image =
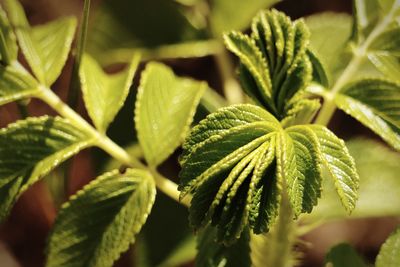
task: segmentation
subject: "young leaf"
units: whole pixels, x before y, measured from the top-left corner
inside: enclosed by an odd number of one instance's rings
[[[359,185],[359,179],[354,161],[349,152],[343,140],[340,139],[333,133],[326,128],[318,125],[311,125],[311,127],[317,136],[318,140],[319,148],[321,152],[323,162],[334,182],[338,194],[343,205],[348,212],[351,212],[355,206],[357,198],[357,192]]]
[[[110,123],[112,122],[125,101],[132,83],[133,77],[139,63],[139,56],[134,56],[131,61],[127,69],[117,74],[109,75],[103,72],[100,66],[93,58],[86,54],[85,54],[82,60],[80,71],[80,80],[81,80],[83,96],[87,110],[96,127],[100,132],[105,133]]]
[[[399,57],[395,57],[389,54],[385,53],[368,53],[368,58],[372,63],[383,75],[393,81],[399,82],[400,80],[400,59]]]
[[[53,169],[62,162],[83,149],[93,144],[93,140],[87,135],[76,128],[69,121],[57,117],[55,118],[45,116],[38,118],[30,118],[10,125],[6,128],[0,130],[0,220],[3,220],[8,213],[19,196],[34,183]]]
[[[359,181],[359,188],[357,204],[355,208],[351,213],[350,218],[364,218],[388,216],[400,216],[400,181],[397,174],[400,173],[400,154],[379,142],[366,139],[354,139],[346,143],[350,153],[354,158],[360,178]],[[324,221],[341,220],[349,218],[349,214],[342,209],[343,204],[341,204],[337,197],[337,190],[328,172],[326,180],[324,177],[323,192],[318,204],[311,214],[305,216],[314,221]]]
[[[55,225],[50,237],[48,245],[47,267],[60,267],[64,266],[73,267],[111,267],[114,261],[119,258],[122,252],[126,251],[145,222],[154,202],[156,191],[154,181],[148,172],[140,170],[128,169],[123,175],[116,170],[106,173],[87,185],[67,202],[62,208],[56,219]]]
[[[389,237],[382,246],[376,260],[376,267],[396,267],[400,265],[400,228],[397,228]]]
[[[230,246],[226,246],[216,242],[216,229],[210,226],[205,229],[199,234],[198,241],[198,254],[196,258],[195,266],[202,267],[217,267],[221,266],[238,267],[251,267],[250,250],[249,243],[250,239],[248,230],[244,231],[240,239],[234,244]]]
[[[282,13],[275,10],[270,11],[263,11],[253,20],[251,37],[237,32],[232,32],[224,35],[226,45],[229,50],[239,57],[241,64],[239,70],[240,79],[246,93],[253,98],[255,102],[263,106],[278,118],[283,119],[287,112],[287,105],[294,96],[305,88],[312,78],[312,68],[310,60],[307,53],[308,49],[308,41],[309,33],[303,21],[297,21],[293,22],[286,16]]]
[[[0,105],[21,99],[34,96],[39,90],[39,86],[34,78],[22,68],[15,61],[12,65],[4,66],[0,65]]]
[[[205,83],[195,81],[189,79],[176,77],[170,68],[164,65],[157,63],[149,63],[144,71],[142,75],[137,97],[135,111],[135,122],[139,141],[143,150],[147,162],[152,166],[156,166],[166,159],[180,144],[187,134],[199,101],[207,86]]]
[[[361,258],[354,249],[354,248],[347,244],[344,243],[342,244],[337,245],[330,250],[326,256],[325,262],[326,264],[330,263],[332,267],[367,267],[367,266]]]
[[[36,77],[40,82],[47,86],[51,86],[59,76],[68,56],[74,35],[77,22],[74,17],[62,18],[57,20],[43,25],[36,26],[31,28],[28,22],[21,4],[16,0],[6,0],[5,3],[11,23],[14,28],[21,49],[28,63]]]
[[[283,189],[287,192],[295,217],[304,212],[310,212],[317,203],[321,188],[321,163],[327,155],[321,152],[319,137],[312,126],[308,125],[293,126],[283,129],[279,122],[269,113],[260,107],[242,104],[220,109],[214,113],[209,115],[194,128],[183,145],[183,152],[181,159],[180,185],[181,197],[185,197],[189,193],[193,194],[190,209],[190,223],[196,229],[203,227],[210,223],[217,227],[217,238],[226,244],[230,244],[239,238],[245,226],[249,226],[256,233],[268,231],[277,214],[277,208]],[[331,137],[334,143],[339,142],[337,137]],[[332,156],[332,162],[335,156],[342,156],[338,153]],[[349,160],[346,153],[345,160]],[[336,161],[330,164],[339,164]],[[349,168],[355,167],[350,164]]]
[[[2,7],[0,5],[0,27],[1,35],[0,45],[2,46],[0,55],[3,62],[7,64],[17,59],[18,52],[18,48],[15,35],[10,24],[7,16]]]
[[[400,86],[395,83],[383,80],[371,79],[366,79],[350,84],[342,90],[340,94],[337,95],[335,100],[338,107],[362,123],[384,139],[388,143],[396,149],[400,151]]]
[[[254,17],[258,10],[263,9],[267,9],[281,0],[252,0],[248,1],[234,0],[230,1],[218,0],[212,0],[211,3],[210,26],[215,37],[219,37],[224,31],[233,30],[244,30],[248,26],[250,22],[252,17]]]

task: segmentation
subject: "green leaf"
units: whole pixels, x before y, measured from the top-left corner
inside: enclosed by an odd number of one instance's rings
[[[5,218],[19,196],[34,183],[47,174],[58,165],[81,150],[93,144],[93,140],[86,134],[73,126],[69,121],[57,117],[55,118],[45,116],[38,118],[30,118],[10,125],[6,128],[0,130],[0,221]]]
[[[391,54],[381,53],[368,53],[368,58],[377,69],[390,80],[398,82],[400,81],[400,58],[389,55]]]
[[[322,13],[307,17],[305,21],[311,33],[310,40],[310,47],[312,51],[319,59],[326,70],[329,82],[332,82],[341,70],[346,67],[347,61],[345,57],[347,45],[347,42],[351,34],[351,23],[352,21],[351,16],[341,13]]]
[[[16,60],[18,55],[18,48],[15,35],[13,31],[12,27],[9,22],[8,18],[2,7],[0,5],[0,25],[1,37],[0,44],[2,47],[0,56],[2,61],[7,64],[12,62]]]
[[[198,241],[198,254],[196,258],[196,262],[195,266],[202,267],[218,267],[222,266],[237,267],[251,267],[250,250],[249,243],[250,239],[249,235],[249,231],[245,231],[239,240],[234,244],[230,246],[226,246],[222,244],[216,242],[216,229],[213,227],[208,227],[199,234]]]
[[[149,63],[144,71],[142,75],[137,97],[135,111],[135,122],[139,140],[147,162],[152,166],[156,166],[165,160],[181,143],[185,137],[188,131],[198,104],[202,95],[207,87],[205,83],[199,82],[189,79],[176,77],[170,68],[164,65],[157,63]]]
[[[239,71],[240,79],[245,92],[257,103],[264,107],[278,118],[282,120],[287,112],[289,103],[293,97],[302,91],[312,79],[312,66],[308,54],[308,42],[309,32],[303,21],[300,20],[293,22],[284,14],[275,10],[270,11],[263,11],[253,20],[251,37],[237,32],[232,32],[224,35],[226,45],[229,50],[239,57],[241,64]]]
[[[83,96],[87,110],[96,127],[100,132],[105,133],[109,125],[114,119],[120,109],[123,105],[128,94],[136,70],[139,63],[139,56],[133,57],[128,67],[119,73],[110,75],[105,73],[97,62],[93,58],[86,54],[85,53],[80,69],[80,80],[81,80]]]
[[[302,99],[299,101],[294,103],[293,107],[289,108],[285,117],[282,121],[281,123],[284,127],[288,127],[293,125],[306,124],[311,123],[311,122],[315,116],[319,109],[321,105],[319,100],[313,99],[314,100],[308,99]]]
[[[21,49],[28,63],[36,77],[40,82],[47,86],[52,85],[58,77],[67,59],[74,36],[77,22],[73,17],[62,18],[43,25],[36,26],[31,28],[26,17],[23,9],[20,3],[16,0],[6,0],[6,9],[8,12],[11,23],[15,28],[15,32]]]
[[[350,115],[358,120],[377,134],[384,140],[396,149],[400,151],[400,86],[395,83],[383,80],[371,79],[367,79],[356,82],[350,84],[342,90],[341,94],[337,95],[335,100],[338,107]]]
[[[325,87],[329,87],[329,84],[328,75],[326,71],[326,67],[321,61],[315,53],[308,49],[307,53],[312,65],[313,72],[312,73],[313,81]]]
[[[197,253],[196,248],[196,240],[193,236],[189,236],[181,242],[161,264],[159,264],[159,267],[171,267],[180,266],[191,261],[195,258]]]
[[[376,260],[376,267],[395,267],[400,265],[400,228],[397,228],[389,237],[382,246]]]
[[[367,267],[367,266],[362,259],[354,249],[353,247],[348,244],[344,243],[337,245],[330,250],[326,256],[325,261],[326,264],[330,263],[332,267]]]
[[[316,134],[318,138],[319,147],[322,154],[323,162],[329,174],[333,180],[336,189],[342,203],[346,210],[350,213],[355,207],[357,196],[357,192],[359,185],[359,179],[354,161],[347,148],[343,140],[339,139],[335,134],[330,131],[325,127],[317,125],[312,125],[311,127]]]
[[[270,7],[281,0],[251,0],[247,1],[235,0],[228,1],[220,0],[212,0],[210,3],[210,26],[215,37],[219,37],[224,31],[233,30],[243,30],[249,25],[251,20],[256,14],[259,10]]]
[[[141,170],[127,169],[124,173],[120,173],[116,170],[102,175],[86,186],[69,200],[62,208],[57,217],[54,228],[51,234],[48,246],[47,267],[55,266],[59,267],[63,266],[74,267],[84,266],[99,267],[111,267],[114,261],[119,258],[120,254],[128,249],[129,245],[134,242],[135,237],[145,222],[154,202],[156,191],[154,181],[148,172]]]
[[[2,105],[14,101],[34,96],[39,92],[39,86],[34,78],[23,68],[15,61],[12,65],[4,66],[0,65],[0,105]]]
[[[358,198],[357,204],[350,216],[341,208],[342,204],[338,201],[336,188],[328,172],[324,177],[323,192],[318,205],[307,217],[313,221],[319,221],[328,222],[333,220],[337,220],[353,218],[363,218],[389,216],[400,216],[400,181],[397,174],[400,173],[400,166],[398,163],[400,160],[400,155],[382,144],[372,140],[364,139],[355,139],[348,142],[347,146],[356,163],[357,171],[360,175]]]
[[[322,162],[327,155],[321,152],[321,144],[315,129],[309,125],[293,126],[283,129],[279,122],[269,113],[258,106],[242,104],[219,109],[202,120],[192,131],[183,145],[183,151],[180,161],[182,166],[179,189],[183,198],[191,192],[193,196],[189,210],[190,225],[196,230],[212,223],[217,229],[217,239],[227,245],[231,244],[240,237],[244,228],[248,226],[256,233],[268,232],[277,215],[277,208],[281,198],[281,194],[287,194],[295,217],[302,213],[311,211],[320,195],[322,174],[321,169]],[[340,156],[345,153],[344,160],[351,160],[337,137],[328,136],[334,143],[344,150],[335,156]],[[333,155],[329,160],[330,165],[337,164]],[[342,177],[335,173],[337,179],[346,180]],[[349,168],[355,166],[350,164]]]

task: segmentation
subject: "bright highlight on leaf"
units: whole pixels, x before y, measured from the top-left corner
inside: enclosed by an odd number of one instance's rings
[[[8,214],[13,205],[19,196],[34,183],[52,170],[65,160],[94,143],[87,135],[76,128],[67,120],[56,117],[55,118],[44,116],[45,117],[32,118],[14,123],[5,128],[0,130],[0,220],[3,220]]]
[[[147,171],[132,169],[127,169],[125,173],[120,173],[116,170],[106,173],[87,185],[75,195],[71,197],[70,201],[64,204],[56,220],[54,228],[49,240],[48,249],[47,267],[111,267],[114,261],[119,258],[120,254],[128,249],[129,245],[134,242],[135,236],[140,230],[145,222],[154,202],[156,193],[154,181]]]
[[[201,97],[207,87],[206,83],[184,78],[176,77],[170,68],[159,63],[149,63],[143,73],[137,97],[135,111],[135,123],[138,134],[138,138],[143,150],[145,158],[149,165],[156,166],[165,160],[182,142],[186,136]]]
[[[18,52],[18,48],[15,35],[13,31],[12,27],[9,22],[8,18],[5,12],[1,6],[0,7],[0,29],[2,37],[0,40],[0,46],[2,46],[1,52],[0,54],[0,58],[2,62],[8,64],[16,60],[17,58]],[[6,53],[5,55],[2,53]]]
[[[80,71],[81,86],[86,107],[90,116],[99,132],[105,133],[109,125],[114,119],[121,107],[122,107],[129,92],[129,89],[132,83],[135,72],[139,63],[139,56],[134,56],[128,66],[127,69],[119,73],[111,75],[105,73],[97,62],[93,58],[86,54],[85,54],[82,60]]]
[[[383,80],[371,79],[366,79],[351,84],[344,88],[336,97],[336,103],[338,107],[361,122],[362,123],[384,139],[389,144],[397,150],[400,150],[400,86],[399,84]]]
[[[217,239],[229,244],[239,237],[247,224],[256,233],[267,232],[274,221],[282,194],[286,194],[296,217],[301,213],[310,212],[317,203],[321,189],[321,170],[323,162],[331,173],[344,206],[350,211],[354,208],[358,181],[353,160],[344,147],[344,143],[325,127],[310,125],[300,125],[284,128],[272,115],[260,107],[242,104],[223,108],[208,116],[195,127],[183,145],[184,150],[181,158],[182,170],[180,174],[181,182],[179,188],[182,198],[191,192],[193,196],[190,208],[190,223],[196,230],[210,223],[217,227]]]
[[[16,0],[6,0],[5,4],[11,23],[14,28],[21,49],[28,63],[36,77],[41,83],[47,86],[51,86],[59,76],[68,56],[74,35],[77,22],[74,17],[62,18],[43,25],[30,27],[21,4]]]
[[[263,11],[253,20],[251,36],[246,35],[239,32],[232,32],[225,35],[224,37],[227,48],[237,56],[239,57],[241,64],[239,70],[240,79],[244,90],[255,102],[261,105],[279,119],[283,119],[286,115],[291,106],[291,100],[295,95],[300,93],[311,80],[312,76],[312,66],[307,54],[309,39],[309,33],[303,21],[300,20],[293,22],[284,14],[275,10],[270,11]]]

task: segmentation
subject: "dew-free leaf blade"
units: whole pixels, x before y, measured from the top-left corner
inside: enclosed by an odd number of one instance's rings
[[[228,247],[223,244],[216,242],[216,228],[209,226],[200,233],[198,239],[198,254],[196,258],[195,266],[202,267],[216,267],[220,266],[241,267],[251,267],[250,250],[249,244],[250,240],[249,235],[249,231],[247,230],[243,232],[241,238],[234,244]]]
[[[93,140],[89,136],[73,126],[69,121],[57,117],[55,118],[44,116],[45,117],[32,118],[14,123],[6,128],[0,130],[0,204],[0,220],[2,220],[9,212],[18,197],[30,186],[53,169],[62,162],[77,153],[81,150],[93,144]]]
[[[136,70],[139,63],[139,56],[134,56],[126,69],[116,74],[106,74],[98,63],[89,55],[85,54],[83,57],[80,69],[80,77],[84,101],[89,114],[97,129],[104,133],[109,125],[113,120],[124,103],[129,91]]]
[[[122,174],[117,170],[106,173],[87,185],[75,195],[71,197],[70,201],[64,204],[56,220],[48,245],[47,267],[59,267],[63,266],[74,267],[111,267],[114,261],[119,258],[120,254],[128,249],[129,245],[134,242],[135,237],[145,222],[154,202],[156,191],[154,181],[150,174],[144,170],[128,169]]]
[[[395,267],[400,265],[400,227],[398,227],[389,237],[382,246],[376,260],[376,267]]]
[[[34,78],[21,67],[16,62],[11,65],[5,66],[0,66],[0,105],[1,105],[17,100],[33,96],[39,92],[39,86]]]
[[[396,83],[384,80],[372,79],[366,79],[351,84],[344,88],[341,93],[337,95],[335,100],[338,107],[350,115],[358,120],[373,131],[389,144],[399,151],[400,147],[400,86]]]
[[[359,185],[359,179],[354,160],[350,154],[343,140],[340,139],[333,133],[324,126],[314,125],[310,125],[311,128],[317,136],[322,160],[330,175],[334,182],[335,187],[343,205],[348,212],[351,212],[355,207],[357,196],[357,192]]]
[[[74,36],[77,23],[76,19],[72,17],[68,17],[59,19],[46,24],[30,27],[24,11],[20,3],[16,0],[7,0],[5,3],[10,19],[12,25],[15,29],[16,36],[21,49],[28,63],[36,77],[40,82],[47,86],[52,85],[59,76],[68,56]]]
[[[1,36],[2,40],[0,40],[0,44],[2,47],[0,57],[1,55],[1,60],[5,63],[9,63],[16,60],[17,58],[18,52],[18,48],[15,35],[13,31],[12,27],[9,22],[8,18],[5,12],[1,6],[0,7],[0,29],[2,37]],[[3,53],[7,53],[4,56]]]
[[[166,159],[181,143],[187,134],[199,101],[207,86],[205,83],[199,82],[189,79],[176,77],[170,68],[159,63],[149,63],[144,71],[142,75],[135,108],[135,122],[139,140],[147,162],[152,166],[156,166]]]
[[[326,264],[330,263],[332,267],[367,267],[367,266],[362,259],[355,250],[355,249],[348,244],[343,243],[343,244],[336,245],[335,247],[331,248],[331,249],[326,256],[325,262]]]

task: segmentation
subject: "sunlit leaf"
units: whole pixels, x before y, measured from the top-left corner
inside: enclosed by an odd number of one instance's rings
[[[17,58],[18,52],[18,48],[15,35],[13,31],[12,27],[9,22],[8,18],[2,7],[0,5],[0,29],[2,36],[2,40],[0,40],[0,45],[3,46],[2,51],[0,55],[1,60],[5,63],[9,63],[16,60]],[[7,53],[7,55],[2,55],[3,51]],[[6,62],[7,60],[11,62]]]
[[[138,56],[134,57],[127,68],[119,73],[111,75],[105,73],[94,59],[88,55],[84,55],[80,69],[80,77],[85,104],[89,114],[97,129],[102,132],[106,131],[108,126],[113,120],[124,103],[129,91],[139,60]]]
[[[199,82],[189,79],[176,77],[170,68],[164,65],[157,63],[149,63],[143,72],[136,102],[135,113],[135,121],[138,134],[138,138],[141,145],[147,162],[152,166],[156,166],[166,159],[181,143],[187,134],[199,101],[207,86],[205,83]]]
[[[48,173],[62,162],[77,153],[81,150],[93,144],[93,140],[86,134],[72,125],[69,121],[57,117],[55,118],[45,116],[38,118],[30,118],[10,125],[6,128],[0,130],[0,212],[1,221],[8,213],[19,196],[34,183]]]
[[[382,246],[376,260],[376,267],[396,267],[400,265],[400,228],[397,228],[389,237]]]
[[[124,173],[120,173],[116,170],[105,174],[99,177],[73,196],[61,209],[58,215],[48,243],[48,254],[46,266],[51,267],[71,266],[78,267],[85,267],[89,266],[98,267],[111,267],[114,261],[119,258],[121,253],[127,250],[130,244],[134,242],[135,236],[140,230],[145,222],[154,202],[156,192],[153,178],[146,171],[131,169],[127,169]]]

